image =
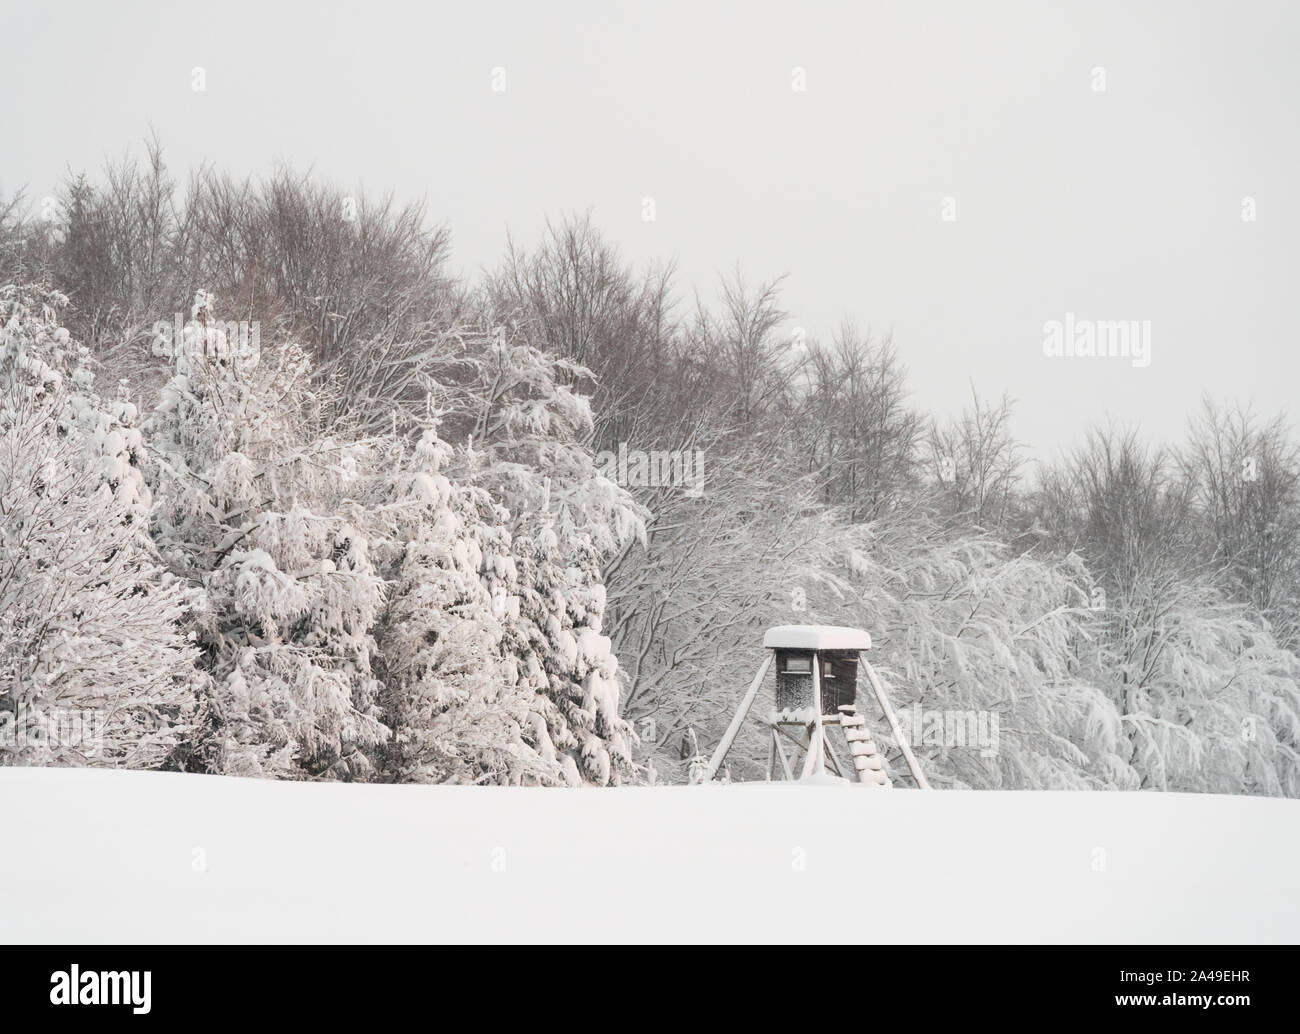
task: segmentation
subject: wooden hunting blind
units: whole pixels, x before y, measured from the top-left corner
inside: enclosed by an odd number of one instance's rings
[[[821,688],[822,714],[835,714],[841,704],[856,704],[857,656],[853,651],[841,650],[816,651],[776,649],[776,710],[781,711],[795,711],[813,706],[813,665],[818,663]]]
[[[706,764],[697,765],[694,782],[713,780],[749,712],[770,668],[775,661],[774,709],[763,723],[770,729],[771,745],[767,779],[794,779],[800,750],[803,754],[800,778],[830,773],[843,779],[850,766],[841,764],[827,735],[827,728],[840,727],[852,765],[851,775],[864,785],[886,787],[892,785],[863,715],[858,714],[857,682],[860,668],[865,672],[875,698],[918,787],[930,788],[897,722],[881,684],[866,658],[872,641],[864,630],[835,626],[793,625],[769,628],[762,644],[769,651],[715,752]],[[795,746],[795,764],[791,763],[785,740]]]
[[[870,649],[871,641],[866,631],[826,626],[781,626],[767,630],[763,646],[774,651],[776,668],[776,713],[802,713],[820,705],[821,715],[837,715],[840,705],[855,705],[859,652]]]

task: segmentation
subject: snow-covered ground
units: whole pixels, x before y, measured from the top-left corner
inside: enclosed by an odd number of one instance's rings
[[[1152,794],[873,791],[847,786],[752,785],[598,790],[540,790],[289,783],[163,773],[0,768],[0,940],[38,942],[445,941],[1084,942],[1300,942],[1300,801]]]

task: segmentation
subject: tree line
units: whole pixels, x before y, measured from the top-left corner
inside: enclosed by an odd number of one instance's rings
[[[595,783],[683,779],[690,753],[716,740],[757,659],[762,627],[808,620],[858,625],[872,631],[879,667],[901,705],[998,715],[1002,740],[995,758],[948,742],[915,745],[938,785],[985,787],[1138,787],[1295,795],[1299,792],[1300,456],[1288,421],[1207,397],[1180,443],[1149,443],[1132,427],[1082,427],[1076,448],[1031,468],[1013,431],[1014,401],[977,395],[958,419],[936,421],[915,406],[908,389],[904,347],[847,322],[823,342],[791,331],[778,279],[749,281],[739,269],[720,278],[718,303],[684,305],[672,262],[634,268],[584,215],[549,223],[534,247],[508,242],[501,263],[469,281],[450,275],[451,233],[426,212],[285,169],[242,181],[207,167],[176,183],[156,144],[143,157],[67,179],[53,205],[0,201],[0,281],[5,287],[5,577],[0,583],[7,657],[0,709],[85,700],[130,717],[104,757],[115,763],[298,777]],[[610,481],[594,457],[620,449],[697,451],[706,458],[704,488]],[[140,609],[138,643],[158,654],[146,665],[130,661],[108,615],[117,607]],[[732,752],[736,779],[761,772],[764,747],[753,731]],[[257,346],[226,333],[229,322],[258,324]],[[179,340],[158,331],[180,311],[187,325]],[[91,539],[63,547],[80,513]]]

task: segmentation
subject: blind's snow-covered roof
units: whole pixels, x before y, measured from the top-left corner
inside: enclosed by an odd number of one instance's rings
[[[767,630],[762,644],[766,648],[817,650],[866,650],[871,648],[870,636],[866,631],[842,626],[789,625],[773,627]]]

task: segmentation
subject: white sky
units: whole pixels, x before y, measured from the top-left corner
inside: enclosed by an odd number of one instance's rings
[[[1020,400],[1015,431],[1041,452],[1072,441],[1094,419],[1139,420],[1154,438],[1177,438],[1203,391],[1273,411],[1289,406],[1299,369],[1292,301],[1298,270],[1300,155],[1300,5],[1292,3],[678,3],[293,4],[0,3],[5,43],[0,69],[0,188],[47,196],[68,168],[90,170],[138,145],[154,124],[177,174],[203,159],[236,173],[265,172],[279,158],[340,183],[420,199],[452,229],[457,267],[470,274],[502,255],[507,227],[526,244],[549,217],[591,207],[596,222],[631,260],[678,257],[683,303],[740,261],[752,280],[788,273],[786,307],[811,336],[827,336],[845,315],[896,337],[919,406],[942,415],[962,406],[972,381],[987,396],[1007,391]],[[1152,365],[1141,370],[1122,360],[1044,358],[1043,324],[1072,310],[1078,319],[1152,321]],[[1256,198],[1258,221],[1242,222],[1242,197]],[[940,221],[942,198],[955,198],[957,222]],[[791,90],[793,67],[806,68],[807,92]],[[657,220],[642,222],[642,198],[655,198]],[[193,67],[206,70],[206,92],[191,90]],[[1105,68],[1106,91],[1093,91],[1093,68]],[[506,91],[491,90],[496,67],[506,70]]]

